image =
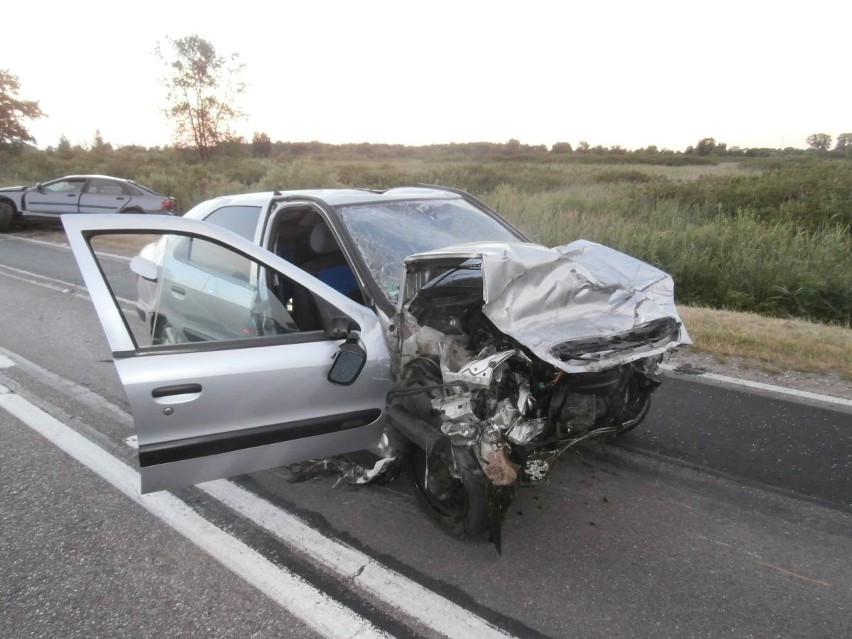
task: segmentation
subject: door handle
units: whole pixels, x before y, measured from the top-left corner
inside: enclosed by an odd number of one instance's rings
[[[179,395],[200,393],[202,390],[202,386],[197,383],[189,383],[183,384],[154,388],[151,393],[152,397],[156,398]]]
[[[183,287],[175,286],[173,285],[171,288],[172,292],[176,294],[176,295],[185,296],[186,292],[186,291]]]

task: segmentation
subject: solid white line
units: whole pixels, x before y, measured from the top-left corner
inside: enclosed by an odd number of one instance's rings
[[[511,636],[473,613],[375,561],[367,555],[342,543],[329,539],[294,516],[229,481],[219,480],[200,484],[199,488],[271,533],[287,544],[309,555],[312,559],[346,579],[351,581],[370,594],[383,600],[405,614],[450,638],[467,639],[506,638]]]
[[[110,402],[90,389],[48,370],[21,356],[0,346],[0,355],[11,361],[13,365],[17,366],[42,383],[54,389],[79,401],[92,410],[106,413],[117,423],[132,430],[133,426],[132,416],[119,406]]]
[[[67,251],[72,251],[68,244],[53,242],[31,238],[15,236],[5,236],[3,239],[35,244],[60,249]],[[129,262],[131,258],[123,255],[119,255],[101,251],[96,251],[97,254],[125,262]]]
[[[697,373],[679,373],[676,367],[669,364],[664,364],[660,367],[665,371],[674,373],[685,379],[703,379],[715,381],[725,385],[740,386],[770,393],[817,401],[822,403],[833,404],[841,406],[852,407],[852,400],[774,385],[716,374],[703,372]]]
[[[5,265],[0,265],[0,272],[2,272],[11,279],[25,282],[60,292],[67,293],[79,291],[85,291],[85,285],[78,285],[24,270],[19,269]]]
[[[66,244],[48,241],[25,237],[10,235],[6,235],[2,238],[7,241],[14,241],[35,244],[47,246],[67,250],[65,251],[70,251],[70,247]]]
[[[84,299],[91,301],[84,284],[76,284],[50,277],[4,265],[0,265],[0,273],[3,273],[6,277],[58,292],[72,294]],[[115,296],[116,300],[125,305],[130,307],[130,311],[135,309],[135,301],[121,297]]]
[[[283,568],[277,566],[249,547],[212,524],[171,494],[164,492],[143,495],[139,494],[139,481],[137,473],[104,450],[4,386],[0,385],[0,406],[75,459],[99,475],[132,500],[156,516],[232,571],[324,636],[345,638],[390,637],[365,619]]]
[[[442,632],[449,638],[510,637],[481,618],[379,563],[359,551],[324,536],[294,516],[228,481],[220,480],[201,484],[199,488],[276,536],[283,542],[308,555],[332,571],[355,582],[366,591],[412,618]],[[109,414],[123,416],[122,423],[132,425],[132,418],[120,408],[97,395],[0,347],[0,357],[5,353],[15,358],[33,374],[65,392],[69,392],[80,401],[99,410],[109,409]],[[124,441],[128,446],[136,448],[136,436],[132,435]],[[134,495],[138,497],[138,488],[134,488]]]

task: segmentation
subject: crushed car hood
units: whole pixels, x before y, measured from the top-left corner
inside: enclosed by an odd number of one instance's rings
[[[657,355],[691,341],[675,308],[673,280],[668,274],[642,261],[602,245],[583,240],[550,249],[536,244],[484,243],[464,244],[410,256],[406,261],[406,289],[401,300],[404,311],[423,288],[438,286],[455,268],[481,271],[483,314],[502,332],[528,348],[539,358],[567,372],[591,372]]]

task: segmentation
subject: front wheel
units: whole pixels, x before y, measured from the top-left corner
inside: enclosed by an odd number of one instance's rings
[[[455,474],[448,464],[447,455],[431,454],[413,445],[407,454],[409,470],[419,497],[429,514],[452,534],[462,538],[477,536],[490,530],[492,540],[499,548],[500,530],[503,515],[513,496],[513,487],[496,487],[485,476],[471,451],[467,448],[459,453],[459,469]]]
[[[620,396],[619,417],[616,434],[617,436],[628,432],[637,427],[645,418],[650,408],[652,388],[643,378],[639,378],[638,374],[632,374],[624,387]]]

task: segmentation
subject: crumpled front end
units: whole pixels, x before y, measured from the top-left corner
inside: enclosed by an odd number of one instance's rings
[[[552,249],[534,245],[492,244],[482,246],[477,253],[475,246],[453,247],[409,258],[406,295],[410,303],[417,297],[430,296],[430,289],[440,285],[439,276],[448,281],[464,279],[457,274],[480,272],[482,291],[482,312],[500,332],[512,337],[542,359],[567,372],[595,371],[657,355],[691,341],[675,308],[673,281],[668,274],[644,262],[610,248],[583,240]]]
[[[501,509],[508,505],[507,492],[520,482],[535,483],[545,479],[559,455],[572,446],[591,437],[619,434],[639,424],[648,411],[650,394],[658,384],[657,366],[663,352],[691,342],[674,305],[672,279],[659,269],[601,245],[580,241],[554,249],[528,244],[489,244],[463,245],[413,256],[406,261],[406,280],[396,325],[399,342],[399,384],[389,398],[389,413],[398,433],[422,456],[415,481],[429,506],[464,535],[489,527],[498,540]],[[470,483],[479,484],[480,510],[488,515],[475,520],[461,511],[474,497],[463,492]]]

